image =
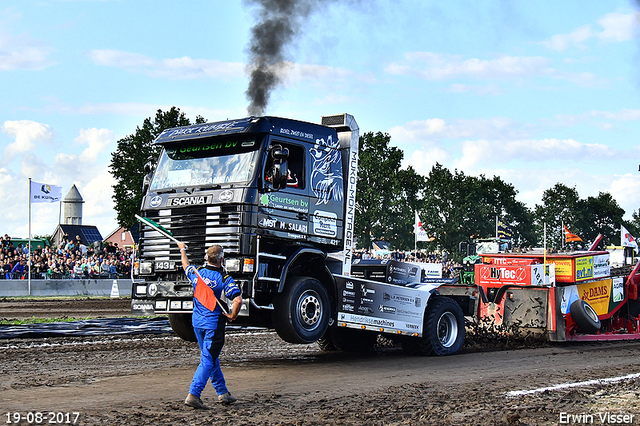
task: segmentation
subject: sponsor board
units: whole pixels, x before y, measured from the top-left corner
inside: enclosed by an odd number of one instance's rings
[[[529,265],[533,264],[538,260],[531,258],[515,258],[501,257],[483,256],[483,263],[487,263],[495,265],[507,266],[520,265]]]
[[[319,235],[327,237],[336,237],[337,233],[337,215],[336,213],[318,210],[316,210],[312,217],[312,222],[313,232],[315,235]]]
[[[530,265],[506,265],[484,264],[475,265],[475,272],[476,280],[479,285],[493,287],[507,285],[528,285],[539,286],[544,285],[544,265],[540,264]]]
[[[593,278],[602,278],[606,277],[610,275],[610,257],[608,253],[607,254],[595,255],[593,257]]]
[[[616,277],[612,279],[612,303],[618,303],[624,300],[624,277]]]
[[[309,211],[309,200],[302,197],[289,196],[285,194],[277,193],[266,193],[259,196],[259,203],[261,207],[271,208],[306,213]]]
[[[308,229],[308,225],[307,222],[293,221],[282,220],[278,218],[273,218],[266,216],[259,215],[258,226],[262,228],[273,229],[279,231],[294,232],[306,234]]]
[[[363,315],[346,312],[338,312],[338,322],[345,322],[362,325],[399,330],[410,333],[416,333],[421,334],[422,330],[422,326],[420,324],[390,319],[371,315]]]
[[[606,315],[609,311],[609,307],[611,298],[612,286],[612,279],[606,279],[577,285],[577,290],[580,298],[588,303],[598,315]]]
[[[442,263],[427,263],[425,264],[421,264],[422,270],[425,272],[426,278],[442,278],[442,267],[443,267]]]
[[[594,262],[593,260],[593,256],[586,256],[588,257],[575,258],[575,281],[583,281],[595,278],[594,277],[594,271],[593,266]]]
[[[547,263],[555,265],[555,274],[557,282],[574,282],[574,268],[573,259],[568,258],[566,259],[551,258],[547,258]]]
[[[426,291],[378,282],[374,282],[345,276],[337,276],[336,278],[341,299],[338,316],[339,321],[352,323],[360,325],[373,326],[398,330],[414,333],[422,333],[422,326],[424,310],[430,293]]]

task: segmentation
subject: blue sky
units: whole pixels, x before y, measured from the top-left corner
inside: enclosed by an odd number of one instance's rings
[[[362,131],[387,132],[405,154],[405,163],[426,176],[435,162],[470,175],[498,176],[519,190],[517,198],[531,207],[540,202],[543,191],[559,182],[577,189],[581,199],[609,191],[629,217],[640,208],[640,25],[635,1],[508,1],[336,0],[323,2],[301,25],[287,50],[283,83],[272,93],[266,114],[317,122],[322,114],[353,113]],[[108,165],[118,140],[130,134],[157,110],[177,106],[193,120],[198,114],[211,121],[246,116],[250,30],[256,22],[256,8],[243,1],[87,0],[1,0],[0,5],[0,197],[1,233],[23,238],[28,235],[28,179],[62,186],[64,196],[75,183],[85,200],[83,224],[96,225],[105,237],[117,227]],[[58,222],[59,204],[32,205],[32,234],[51,234]]]

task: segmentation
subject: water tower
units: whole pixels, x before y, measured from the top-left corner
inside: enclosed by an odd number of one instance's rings
[[[62,224],[71,225],[82,225],[82,205],[84,201],[75,184],[74,184],[69,191],[63,200],[63,219]]]

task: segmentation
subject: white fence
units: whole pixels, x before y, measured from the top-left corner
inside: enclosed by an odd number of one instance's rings
[[[30,296],[111,296],[115,281],[117,287],[118,296],[131,296],[132,283],[130,279],[66,279],[54,280],[32,279],[29,293],[29,283],[27,279],[22,280],[0,280],[0,297]]]

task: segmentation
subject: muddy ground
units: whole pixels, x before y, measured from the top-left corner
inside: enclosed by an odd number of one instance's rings
[[[221,359],[228,386],[239,401],[233,406],[218,406],[212,387],[206,388],[202,399],[213,409],[200,411],[185,407],[182,403],[198,361],[198,349],[194,344],[181,341],[170,334],[134,336],[0,340],[0,423],[12,424],[15,414],[43,413],[41,424],[76,418],[73,413],[79,413],[76,424],[147,425],[165,424],[206,425],[515,425],[614,424],[640,424],[640,380],[634,376],[612,383],[593,382],[589,385],[510,396],[508,392],[539,389],[550,386],[640,373],[640,342],[583,343],[579,344],[539,344],[529,348],[514,342],[469,341],[462,354],[444,358],[407,356],[396,346],[382,339],[374,352],[364,354],[324,352],[316,345],[292,345],[284,343],[271,331],[229,333]],[[12,317],[6,302],[0,302],[0,318]],[[32,305],[29,317],[47,315]],[[32,422],[24,421],[18,424],[35,424],[35,414],[30,414]],[[90,302],[80,302],[78,308],[83,310]],[[48,306],[61,312],[68,308]],[[108,315],[119,316],[117,308]]]

